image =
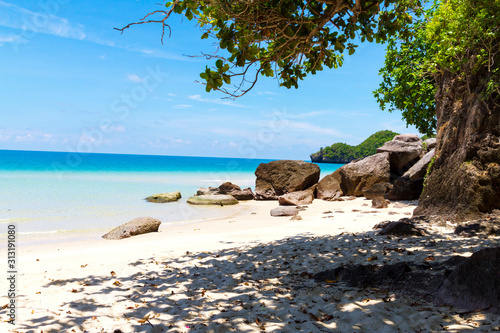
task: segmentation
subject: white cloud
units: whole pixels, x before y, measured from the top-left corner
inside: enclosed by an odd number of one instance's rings
[[[140,83],[144,82],[144,78],[141,78],[137,75],[133,74],[127,74],[127,76],[128,80],[133,82]]]
[[[345,137],[345,135],[338,131],[332,128],[325,128],[305,122],[288,121],[287,127],[289,129],[301,132],[306,132],[316,134],[322,134],[337,137]]]
[[[177,109],[181,109],[192,108],[193,106],[194,105],[181,104],[173,106],[173,108]]]
[[[219,99],[212,99],[204,98],[203,99],[201,95],[192,95],[187,97],[189,98],[189,99],[207,103],[213,103],[223,105],[240,108],[250,108],[247,106],[243,105],[232,102],[234,101]]]
[[[54,14],[58,12],[57,7],[52,9],[40,7],[38,11],[31,11],[13,4],[0,1],[0,10],[2,14],[0,17],[0,26],[23,30],[24,31],[32,33],[39,33],[55,35],[60,37],[83,40],[86,36],[83,25],[73,25],[66,19],[58,17]],[[32,34],[26,34],[28,38]],[[53,11],[54,13],[48,12]]]

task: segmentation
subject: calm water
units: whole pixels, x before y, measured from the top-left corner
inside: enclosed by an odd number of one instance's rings
[[[236,211],[236,207],[202,207],[187,205],[186,200],[200,187],[217,186],[226,181],[230,181],[242,187],[250,187],[254,190],[255,178],[254,171],[260,163],[266,163],[271,160],[218,158],[165,156],[104,154],[83,154],[52,152],[0,151],[0,226],[15,222],[20,233],[25,235],[51,233],[74,230],[108,229],[140,216],[151,216],[159,219],[164,223],[178,223],[182,221],[228,215]],[[177,191],[181,191],[183,197],[179,202],[162,204],[148,203],[144,198],[156,193]],[[336,164],[321,164],[322,176],[329,174],[342,165]],[[0,234],[7,230],[2,227]]]

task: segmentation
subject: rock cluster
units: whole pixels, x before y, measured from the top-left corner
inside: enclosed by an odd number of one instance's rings
[[[225,182],[218,187],[200,188],[197,190],[197,194],[187,199],[187,203],[194,205],[218,205],[222,206],[227,205],[233,205],[238,203],[238,201],[245,200],[250,200],[254,199],[254,194],[250,188],[241,189],[239,186],[234,184],[230,182]]]
[[[392,141],[387,142],[381,147],[377,148],[377,154],[368,157],[345,165],[321,180],[317,187],[317,198],[326,199],[332,199],[341,195],[356,196],[364,196],[370,200],[380,196],[390,200],[414,200],[418,199],[423,189],[423,182],[429,165],[435,154],[435,139],[430,139],[423,142],[417,135],[409,134],[397,135]]]

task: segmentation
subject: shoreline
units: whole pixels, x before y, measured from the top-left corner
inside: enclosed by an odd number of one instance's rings
[[[241,203],[244,213],[206,221],[200,220],[176,226],[160,227],[160,231],[119,240],[94,240],[18,247],[18,324],[15,328],[2,322],[10,332],[111,332],[116,329],[126,332],[217,332],[236,331],[261,332],[263,324],[268,332],[375,330],[381,332],[391,332],[399,328],[402,332],[433,331],[445,325],[457,330],[479,326],[490,329],[500,325],[500,317],[479,313],[472,314],[486,319],[454,317],[452,310],[427,304],[412,305],[416,300],[390,295],[392,302],[382,302],[380,292],[353,289],[335,285],[321,285],[303,277],[345,263],[365,263],[376,256],[375,264],[402,259],[403,254],[390,251],[385,255],[383,248],[403,247],[416,253],[410,259],[421,260],[430,255],[450,255],[453,251],[442,251],[457,244],[458,239],[448,230],[443,229],[429,237],[393,239],[375,235],[371,227],[380,222],[408,217],[415,206],[394,208],[394,202],[387,209],[372,209],[369,200],[358,198],[351,201],[333,202],[316,200],[299,214],[303,220],[292,220],[288,217],[270,217],[269,210],[278,206],[277,201],[252,201]],[[477,239],[463,240],[456,253],[468,256],[479,246]],[[426,247],[423,243],[435,239],[436,247]],[[498,242],[499,236],[478,242]],[[7,297],[1,296],[0,304],[7,304]],[[1,309],[0,317],[4,318],[7,310]]]

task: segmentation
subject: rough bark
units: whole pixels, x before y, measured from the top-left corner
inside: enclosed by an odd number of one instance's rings
[[[414,215],[437,215],[458,222],[481,218],[484,214],[500,207],[500,99],[497,93],[485,101],[481,96],[481,90],[489,73],[477,74],[464,80],[451,73],[446,73],[437,78],[436,111],[438,125],[436,155],[426,182],[425,187]]]

